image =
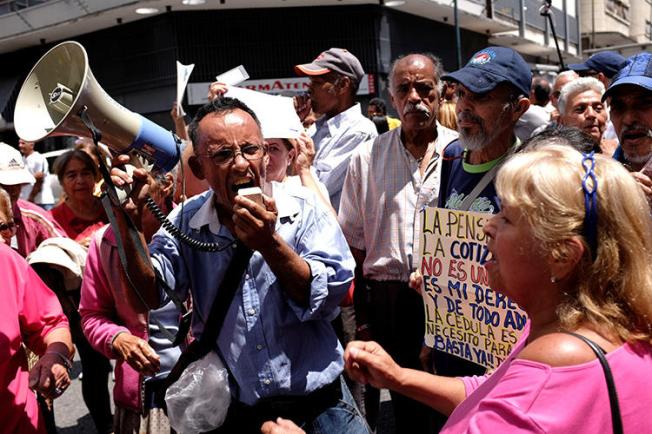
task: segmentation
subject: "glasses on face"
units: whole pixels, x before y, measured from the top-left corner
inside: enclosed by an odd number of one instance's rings
[[[12,219],[12,221],[5,223],[0,223],[0,232],[6,231],[8,230],[12,231],[15,229],[16,225],[16,224]]]
[[[264,145],[256,144],[247,144],[237,148],[223,147],[213,153],[208,153],[200,155],[210,159],[216,165],[225,165],[233,163],[238,154],[248,161],[254,161],[260,159],[265,155],[266,149]]]

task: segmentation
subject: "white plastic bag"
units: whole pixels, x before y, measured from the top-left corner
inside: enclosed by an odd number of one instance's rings
[[[180,434],[206,432],[220,427],[224,423],[231,399],[230,390],[228,380],[228,372],[220,358],[213,350],[212,351],[202,358],[189,364],[177,381],[168,388],[165,395],[168,416],[171,427]]]

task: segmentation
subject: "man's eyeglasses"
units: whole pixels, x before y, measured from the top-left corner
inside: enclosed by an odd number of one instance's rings
[[[9,221],[11,222],[4,223],[0,223],[0,232],[2,232],[8,230],[14,230],[16,226],[16,223],[13,221]]]
[[[231,164],[235,159],[237,155],[242,155],[242,157],[249,161],[254,161],[260,159],[265,155],[266,149],[264,145],[254,144],[248,144],[238,148],[224,147],[211,154],[210,153],[202,154],[200,155],[205,157],[210,158],[215,165],[222,165]]]

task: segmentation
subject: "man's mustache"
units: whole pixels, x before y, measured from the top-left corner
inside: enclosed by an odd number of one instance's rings
[[[420,102],[416,104],[411,102],[408,102],[404,108],[403,113],[404,115],[411,112],[416,112],[421,113],[427,116],[430,116],[431,112],[430,110],[424,103]]]
[[[638,134],[644,133],[642,135],[652,138],[652,129],[646,125],[639,123],[634,123],[634,124],[623,126],[625,127],[621,130],[620,137],[621,142],[626,135],[633,133]]]
[[[468,112],[460,112],[457,117],[458,118],[458,122],[472,122],[481,125],[483,124],[483,119],[478,116]]]

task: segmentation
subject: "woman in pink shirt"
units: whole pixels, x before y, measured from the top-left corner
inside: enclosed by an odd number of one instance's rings
[[[56,297],[40,279],[23,258],[6,245],[0,242],[0,268],[3,282],[0,286],[0,294],[2,298],[0,305],[0,431],[8,433],[45,433],[44,418],[40,415],[35,393],[30,389],[37,390],[46,397],[57,397],[69,386],[70,380],[67,369],[71,367],[71,357],[73,350],[68,324]],[[23,343],[41,357],[35,366],[28,373],[26,356],[21,345]]]
[[[652,222],[646,198],[632,177],[614,160],[598,155],[584,156],[570,147],[544,146],[534,151],[518,154],[505,164],[497,176],[496,185],[503,209],[485,227],[492,259],[485,264],[492,288],[512,298],[526,311],[530,319],[528,327],[510,355],[494,373],[483,377],[448,378],[399,367],[376,342],[352,342],[344,354],[347,372],[358,381],[397,391],[450,415],[442,433],[614,433],[614,421],[622,420],[624,432],[635,433],[650,432],[649,405],[652,400]],[[612,418],[605,373],[594,353],[586,343],[568,331],[590,339],[604,351],[613,375],[621,417]]]

